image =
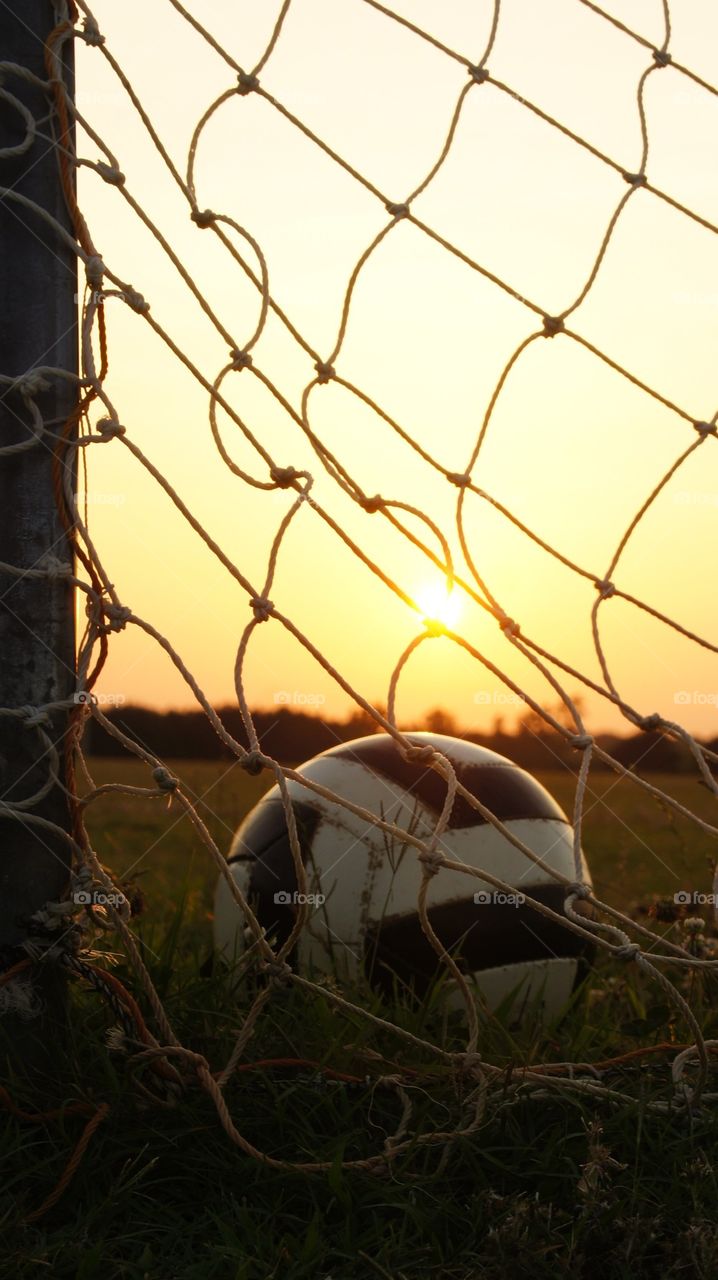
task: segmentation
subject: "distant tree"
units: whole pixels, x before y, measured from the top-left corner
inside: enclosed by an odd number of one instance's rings
[[[531,733],[538,736],[544,736],[555,732],[551,725],[537,712],[532,707],[527,706],[518,723],[518,732],[523,733]],[[564,727],[573,732],[576,726],[572,714],[564,702],[560,700],[554,704],[547,704],[544,709],[555,720]],[[584,715],[585,701],[580,694],[570,694],[573,703],[579,715]]]
[[[450,736],[457,736],[459,732],[455,718],[448,712],[440,708],[436,708],[427,713],[425,720],[426,727],[430,732]]]
[[[376,731],[375,721],[358,707],[345,721],[330,720],[283,706],[252,713],[261,748],[284,764],[296,765],[334,745]],[[124,706],[107,710],[107,717],[129,736],[161,758],[210,759],[231,758],[231,751],[222,743],[202,710],[161,712],[145,707]],[[423,720],[429,731],[464,738],[491,748],[529,770],[554,769],[563,765],[575,771],[578,760],[577,752],[534,711],[527,707],[515,733],[506,733],[502,716],[495,718],[490,732],[460,731],[452,714],[435,707]],[[624,765],[640,772],[688,772],[695,768],[689,749],[658,731],[651,733],[642,732],[627,737],[611,734],[598,734],[597,743]],[[86,726],[84,745],[88,755],[123,756],[125,749],[92,718]],[[245,747],[249,741],[238,706],[217,707],[219,717],[231,735]],[[567,715],[561,704],[549,708],[559,722]],[[607,768],[596,758],[592,768]],[[718,742],[708,744],[716,751]]]
[[[356,707],[352,712],[349,718],[345,721],[343,736],[348,740],[369,735],[380,731],[380,727],[372,715],[360,707]],[[376,710],[385,716],[386,708],[376,703]]]
[[[547,731],[550,727],[540,714],[528,705],[519,719],[517,727],[519,735],[525,735],[540,736]]]

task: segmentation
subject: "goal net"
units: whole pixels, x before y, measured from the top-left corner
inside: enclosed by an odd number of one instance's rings
[[[254,938],[243,971],[260,979],[226,1064],[211,1063],[176,1034],[142,957],[126,898],[94,851],[83,819],[106,791],[75,769],[82,795],[71,903],[49,904],[43,917],[51,942],[53,920],[109,929],[132,963],[149,1018],[140,1036],[125,996],[113,998],[163,1088],[179,1091],[190,1077],[210,1093],[227,1136],[251,1156],[282,1166],[250,1143],[224,1094],[278,988],[294,984],[375,1027],[468,1077],[474,1088],[451,1133],[475,1128],[493,1097],[568,1090],[605,1097],[629,1096],[586,1064],[534,1064],[507,1075],[483,1055],[478,997],[434,936],[429,939],[464,994],[466,1043],[458,1052],[427,1041],[358,1004],[351,993],[305,976],[287,961],[309,909],[301,906],[289,942],[275,949],[229,873],[225,856],[181,776],[109,714],[117,701],[202,708],[230,756],[282,788],[296,868],[302,860],[286,782],[297,775],[258,736],[252,711],[269,705],[342,717],[353,711],[415,755],[410,731],[440,706],[462,727],[486,732],[499,721],[549,733],[571,753],[575,867],[558,920],[619,965],[637,966],[682,1027],[661,1109],[694,1105],[707,1093],[711,1048],[690,999],[690,976],[714,968],[709,941],[629,914],[620,885],[583,882],[580,851],[597,768],[643,795],[656,827],[679,818],[709,847],[715,836],[713,604],[708,563],[717,500],[713,382],[718,290],[716,177],[709,167],[718,103],[708,51],[716,47],[718,20],[710,11],[672,13],[667,2],[597,5],[584,0],[435,5],[425,0],[324,0],[124,6],[75,2],[57,27],[47,105],[61,174],[77,183],[73,241],[80,267],[82,414],[79,439],[66,438],[61,502],[77,541],[81,639],[72,718],[75,748],[90,717],[148,768],[145,787],[113,784],[136,801],[162,793],[189,819]],[[684,774],[652,776],[611,748],[623,733],[676,744]],[[411,844],[426,881],[448,864],[441,840],[458,777],[442,752],[424,752],[446,786],[447,803],[431,839]],[[353,1164],[382,1169],[410,1144],[447,1144],[447,1132],[413,1134],[401,1075],[384,1076],[403,1098],[400,1128],[379,1152]],[[669,869],[666,891],[698,918],[712,888],[710,869],[690,886]],[[617,846],[650,858],[651,831],[631,832],[612,814]],[[59,57],[65,41],[76,41],[77,94],[63,82]],[[240,741],[220,709],[235,699],[247,737]],[[66,962],[87,978],[81,949]]]

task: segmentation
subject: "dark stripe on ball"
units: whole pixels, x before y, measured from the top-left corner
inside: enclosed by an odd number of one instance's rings
[[[297,880],[283,805],[280,799],[271,799],[260,804],[241,831],[242,846],[227,860],[230,864],[241,861],[251,862],[248,890],[248,898],[256,913],[259,923],[281,947],[291,932],[296,916],[296,907],[290,902],[275,902],[275,895],[281,893],[292,897],[298,888]],[[309,860],[312,840],[321,816],[315,807],[304,802],[294,801],[293,808],[297,824],[302,860],[305,866]]]
[[[567,822],[566,815],[548,793],[526,773],[509,763],[485,764],[471,764],[458,761],[449,755],[459,782],[501,821],[528,819],[548,819]],[[415,798],[434,813],[440,813],[447,794],[447,783],[436,771],[422,764],[405,761],[393,739],[385,735],[363,742],[359,751],[348,744],[332,752],[333,759],[343,759],[365,766],[390,780],[408,793],[408,802]],[[461,796],[456,796],[448,826],[453,829],[484,825],[487,820]]]
[[[538,912],[527,903],[519,906],[494,902],[475,904],[473,897],[429,907],[427,913],[432,928],[447,951],[451,953],[461,971],[467,973],[508,965],[557,958],[575,958],[590,952],[591,944],[584,938]],[[367,931],[365,942],[365,971],[372,985],[391,995],[394,977],[420,995],[424,994],[440,970],[441,962],[422,929],[419,915],[413,912],[387,918]],[[565,891],[560,884],[522,886],[522,892],[562,915]]]

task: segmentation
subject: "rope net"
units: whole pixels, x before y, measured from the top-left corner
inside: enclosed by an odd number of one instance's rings
[[[410,1146],[443,1145],[478,1128],[493,1096],[539,1096],[562,1089],[606,1099],[630,1098],[608,1085],[595,1065],[568,1062],[505,1070],[483,1058],[475,992],[430,927],[425,898],[429,880],[445,866],[511,891],[488,873],[453,861],[441,845],[453,802],[458,794],[477,809],[446,756],[417,744],[398,725],[396,703],[408,667],[427,642],[442,638],[448,663],[455,653],[476,664],[577,752],[573,814],[575,877],[566,884],[565,915],[528,896],[528,903],[608,954],[636,966],[662,990],[689,1034],[672,1061],[673,1092],[650,1109],[694,1108],[718,1095],[706,1090],[711,1050],[686,996],[685,973],[714,969],[718,962],[667,939],[604,901],[582,880],[581,833],[592,764],[610,769],[712,838],[718,830],[664,787],[623,766],[595,737],[585,719],[579,687],[634,731],[659,732],[690,754],[696,777],[716,795],[715,754],[680,722],[633,703],[615,669],[605,616],[620,606],[693,649],[716,654],[712,641],[621,582],[638,527],[647,523],[680,469],[714,448],[717,416],[707,404],[688,407],[659,362],[653,379],[621,358],[620,342],[594,340],[591,301],[600,292],[613,245],[630,228],[630,214],[639,205],[687,227],[707,256],[718,226],[651,177],[647,102],[653,84],[668,76],[711,104],[718,89],[672,54],[669,1],[654,7],[655,41],[587,0],[570,0],[566,15],[590,15],[637,69],[622,125],[639,139],[629,166],[492,71],[492,54],[508,21],[497,0],[448,44],[379,0],[357,0],[340,8],[370,14],[378,51],[402,49],[443,84],[451,108],[436,116],[421,179],[396,189],[358,165],[360,130],[341,147],[331,102],[316,102],[307,68],[306,115],[282,98],[283,49],[293,34],[309,30],[307,47],[329,59],[317,6],[283,0],[259,57],[245,62],[240,23],[221,39],[177,0],[168,0],[167,26],[196,41],[198,63],[212,68],[181,164],[113,43],[83,0],[57,7],[61,18],[46,47],[48,119],[36,120],[11,93],[22,68],[3,63],[1,96],[25,128],[21,147],[29,152],[38,136],[55,148],[74,228],[72,245],[87,279],[81,302],[80,406],[56,452],[57,501],[76,549],[77,571],[69,575],[87,610],[77,661],[77,692],[69,706],[68,786],[74,798],[71,840],[75,865],[68,901],[48,904],[36,922],[47,931],[27,943],[28,957],[2,978],[6,984],[49,954],[108,998],[131,1044],[134,1064],[151,1063],[155,1089],[178,1096],[191,1082],[209,1093],[227,1137],[246,1154],[273,1167],[322,1170],[331,1162],[285,1162],[255,1149],[225,1100],[272,993],[285,983],[370,1021],[472,1081],[468,1111],[450,1132],[410,1133],[411,1103],[400,1071],[379,1078],[401,1097],[401,1124],[377,1154],[345,1165],[380,1171]],[[299,777],[261,748],[247,694],[247,667],[269,629],[283,629],[311,664],[384,732],[392,735],[407,759],[422,759],[440,774],[447,801],[429,842],[390,823],[378,825],[412,849],[423,865],[418,907],[424,933],[461,990],[466,1008],[466,1047],[449,1052],[351,1003],[339,990],[312,982],[288,963],[310,908],[300,904],[291,936],[274,950],[182,781],[121,729],[91,692],[119,632],[141,630],[173,664],[224,745],[249,772],[267,771],[281,789],[300,895],[308,885],[286,781]],[[181,1045],[147,970],[131,923],[129,904],[95,853],[85,827],[88,806],[109,790],[144,798],[168,795],[189,818],[254,936],[246,969],[265,975],[227,1063],[214,1069],[203,1055]],[[614,414],[618,390],[655,427],[656,451],[641,450],[633,478],[642,495],[611,551],[598,508],[572,522],[568,542],[486,487],[491,448],[514,382],[552,358],[559,345],[606,394],[605,413]],[[162,628],[126,604],[110,559],[95,545],[91,505],[72,490],[77,459],[91,476],[97,453],[132,463],[233,582],[237,624],[234,680],[249,748],[235,740],[213,705],[213,697]],[[563,187],[547,206],[544,229],[582,183],[588,165],[603,195],[578,252],[524,244],[514,204],[501,205],[501,190],[482,192],[483,204],[511,226],[512,258],[504,271],[467,249],[458,209],[432,197],[460,151],[463,125],[473,115],[498,136],[508,111],[559,148]],[[323,600],[322,565],[303,553],[309,526],[322,528],[322,547],[338,545],[374,580],[388,614],[396,602],[420,625],[388,670],[385,712],[349,676],[340,652],[329,650],[282,606],[279,558],[292,554],[309,602]],[[257,138],[275,220],[269,229],[278,246],[295,218],[301,221],[302,191],[288,194],[275,177],[294,146],[323,164],[342,237],[343,275],[331,280],[338,303],[328,325],[306,298],[284,285],[263,242],[263,226],[244,218],[243,204],[258,207],[241,148]],[[245,533],[227,549],[211,533],[216,501],[196,511],[150,432],[113,398],[113,378],[145,377],[147,386],[174,366],[201,394],[210,423],[206,446],[248,514]],[[453,360],[448,345],[388,344],[363,362],[353,341],[353,320],[365,335],[367,281],[381,273],[406,284],[414,262],[428,261],[423,318],[439,308],[442,273],[490,316],[483,349],[493,354],[489,385],[471,338]],[[592,658],[581,665],[556,652],[506,603],[518,593],[483,570],[491,530],[502,527],[550,596],[559,577],[579,583],[581,616],[568,629],[590,622]],[[70,40],[87,45],[81,64],[100,59],[115,102],[123,101],[128,155],[116,154],[68,93],[61,53]],[[80,800],[74,782],[84,724],[91,717],[150,769],[155,786],[92,785]],[[424,620],[398,548],[405,546],[482,620],[469,634],[435,619]],[[150,1031],[132,995],[86,952],[86,932],[114,930],[133,966],[155,1023]],[[185,213],[160,221],[162,201],[138,192],[129,176],[133,147],[150,143],[162,180]],[[375,389],[434,384],[430,427],[401,419]],[[29,448],[43,445],[45,426],[36,399],[43,386],[66,371],[39,366],[14,382],[34,422]],[[46,761],[48,785],[60,781],[58,748],[45,731],[57,705],[5,710],[27,719]],[[463,431],[469,446],[458,466],[454,433],[441,419],[441,401],[453,379],[470,392]],[[130,282],[104,243],[114,216],[137,228]],[[142,293],[148,244],[162,265],[172,305]],[[546,301],[523,292],[521,264],[548,262]],[[214,283],[206,286],[190,266],[195,236],[210,241]],[[624,281],[608,308],[620,339],[624,311],[641,282]],[[113,326],[132,352],[132,370],[112,365]],[[49,216],[11,189],[2,193],[23,218]],[[531,862],[538,858],[490,811],[486,816]],[[42,823],[32,811],[39,794],[2,808]],[[77,905],[77,891],[107,893],[109,906]],[[52,557],[31,571],[37,575],[68,575]],[[165,123],[183,104],[151,99]],[[193,308],[198,355],[178,303]],[[488,331],[495,317],[504,341],[501,359]],[[354,191],[362,211],[352,222],[343,200]],[[368,626],[346,600],[346,626]],[[367,432],[361,461],[349,436]],[[214,191],[235,199],[226,209],[204,193]],[[86,211],[92,195],[108,231]],[[547,395],[546,418],[558,405],[558,390]],[[453,341],[461,334],[462,315],[451,317]],[[367,95],[373,93],[371,67],[363,71]],[[391,253],[407,253],[394,275]]]

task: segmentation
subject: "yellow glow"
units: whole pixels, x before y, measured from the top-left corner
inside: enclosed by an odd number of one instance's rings
[[[433,581],[424,584],[415,591],[415,599],[424,612],[426,621],[437,622],[448,628],[453,628],[458,620],[461,613],[461,601],[457,592],[452,589],[448,589],[446,583]]]
[[[718,173],[702,140],[715,132],[716,97],[669,68],[651,75],[646,91],[650,183],[699,216],[697,223],[650,191],[637,192],[622,209],[589,291],[581,295],[626,184],[597,154],[636,170],[643,146],[635,90],[651,56],[604,19],[573,0],[503,6],[490,72],[513,92],[475,83],[465,100],[466,68],[368,5],[307,0],[292,7],[260,76],[264,89],[391,200],[401,201],[433,171],[435,176],[388,231],[385,203],[258,94],[230,95],[202,132],[196,163],[197,207],[229,215],[261,246],[273,298],[308,345],[297,343],[271,307],[247,369],[223,381],[221,394],[262,450],[219,408],[218,428],[232,464],[261,483],[270,478],[266,457],[312,475],[312,499],[299,505],[282,543],[269,596],[296,633],[272,618],[251,634],[242,684],[250,706],[313,708],[338,719],[353,710],[348,688],[380,703],[398,659],[427,618],[463,636],[493,665],[488,671],[455,644],[419,645],[401,673],[400,701],[407,724],[440,704],[464,727],[488,727],[498,707],[510,722],[521,711],[504,702],[507,677],[544,705],[555,702],[555,688],[461,587],[449,593],[435,559],[445,551],[418,511],[446,538],[456,572],[520,626],[522,635],[591,681],[558,673],[568,693],[582,696],[592,731],[630,732],[612,696],[600,697],[601,672],[591,620],[597,587],[635,515],[696,436],[691,423],[713,417],[718,333],[718,241],[702,223],[718,219]],[[79,202],[105,264],[151,303],[151,318],[197,366],[199,382],[142,316],[113,295],[105,302],[110,362],[105,387],[127,432],[252,588],[246,591],[121,442],[87,450],[89,526],[96,549],[122,603],[166,637],[215,707],[236,702],[234,659],[278,531],[296,495],[247,486],[224,462],[211,438],[208,387],[227,362],[227,342],[125,196],[130,193],[160,230],[238,350],[250,340],[262,314],[261,293],[215,235],[191,221],[186,202],[115,74],[96,48],[77,42],[78,109],[116,157],[126,185],[107,183],[91,165],[78,170]],[[603,600],[597,622],[602,653],[621,698],[645,715],[658,712],[711,739],[716,735],[716,655],[658,619],[666,616],[710,641],[718,631],[715,593],[702,588],[694,548],[714,545],[718,504],[718,452],[710,439],[688,457],[647,508],[610,575],[617,588],[655,612],[644,612],[619,595]],[[211,46],[166,6],[144,5],[142,41],[126,6],[95,0],[99,27],[180,169],[195,127],[215,95],[231,87]],[[149,633],[131,625],[112,638],[99,692],[114,705],[195,706],[194,690]],[[281,5],[252,0],[204,0],[201,20],[241,66],[262,60]],[[453,49],[477,58],[489,39],[492,6],[469,1],[395,0],[391,7]],[[718,5],[674,5],[672,56],[711,82],[717,77]],[[399,528],[356,503],[328,469],[311,441],[326,447],[362,492],[402,505]],[[334,352],[351,275],[360,261],[342,339],[332,360],[339,377],[317,386],[314,355]],[[571,333],[525,343],[543,325],[521,299],[556,317],[569,307]],[[630,0],[630,25],[655,33],[655,0]],[[463,104],[446,159],[436,168],[459,96]],[[475,492],[447,482],[470,461]],[[95,160],[98,143],[79,128],[78,154]],[[548,123],[549,116],[586,138],[590,151]]]

